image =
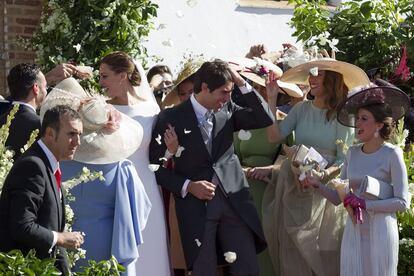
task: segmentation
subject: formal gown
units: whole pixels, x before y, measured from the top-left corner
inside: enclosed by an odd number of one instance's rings
[[[80,271],[82,266],[87,266],[89,260],[101,261],[110,259],[113,255],[117,260],[127,271],[122,275],[136,276],[135,263],[139,255],[139,245],[143,243],[142,231],[145,227],[151,209],[151,205],[144,188],[131,161],[126,160],[103,165],[93,165],[75,161],[61,162],[62,180],[70,179],[79,175],[83,167],[87,167],[91,171],[102,171],[105,181],[97,180],[80,184],[70,191],[75,198],[70,204],[75,216],[74,223],[72,227],[74,231],[81,231],[85,233],[84,242],[82,249],[86,250],[86,258],[77,262],[74,271]]]
[[[139,148],[133,155],[128,158],[133,162],[140,178],[144,186],[152,205],[151,212],[148,219],[147,225],[143,232],[144,243],[140,247],[139,251],[140,255],[136,263],[137,275],[141,276],[148,275],[171,276],[168,249],[165,211],[163,205],[162,195],[159,187],[156,182],[154,172],[149,169],[149,145],[152,138],[152,131],[157,115],[159,112],[159,108],[155,101],[148,100],[132,106],[124,105],[113,105],[116,109],[132,118],[142,125],[143,129],[143,140]]]
[[[268,142],[266,133],[266,129],[258,129],[254,130],[250,130],[251,138],[247,140],[240,140],[236,133],[234,141],[235,148],[241,164],[244,167],[252,167],[250,168],[272,165],[280,148],[280,144],[272,143]],[[262,202],[267,183],[268,182],[252,179],[248,179],[251,193],[260,218],[263,222],[262,207]],[[260,270],[260,276],[271,276],[276,275],[267,249],[259,254],[258,259]]]
[[[265,216],[270,219],[265,227],[265,233],[270,233],[266,237],[271,258],[278,275],[289,276],[301,275],[306,276],[327,276],[339,274],[340,258],[340,244],[342,232],[346,217],[343,208],[335,206],[324,198],[321,194],[314,192],[310,189],[303,191],[299,189],[291,169],[291,162],[287,159],[282,164],[278,173],[272,200],[267,202],[266,211],[267,215],[273,212],[273,216]],[[329,162],[328,167],[333,165],[341,166],[345,158],[344,145],[351,145],[353,138],[353,130],[340,124],[335,118],[327,122],[326,115],[326,110],[317,108],[312,101],[305,101],[297,104],[292,108],[287,116],[279,125],[282,136],[287,138],[293,131],[295,135],[295,144],[302,144],[317,149]]]
[[[398,252],[399,239],[396,212],[405,210],[409,205],[408,181],[401,148],[385,143],[380,149],[373,153],[367,154],[362,151],[360,144],[350,148],[342,172],[341,178],[348,179],[356,195],[366,199],[366,211],[363,209],[363,224],[353,224],[349,217],[345,227],[341,248],[341,276],[378,276],[382,275],[397,276]],[[361,184],[366,175],[393,187],[393,196],[382,199],[367,198],[363,193]]]

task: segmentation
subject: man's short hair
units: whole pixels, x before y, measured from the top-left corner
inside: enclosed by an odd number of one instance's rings
[[[7,77],[7,80],[11,98],[13,100],[23,100],[27,98],[33,85],[39,80],[39,74],[41,71],[39,67],[35,64],[26,63],[22,63],[13,67],[10,71]]]
[[[204,62],[200,68],[196,73],[194,77],[194,93],[198,94],[201,90],[202,82],[206,83],[211,92],[216,89],[224,85],[229,82],[233,82],[231,73],[227,63],[219,59],[216,59],[210,62]]]
[[[40,137],[44,137],[47,128],[49,127],[53,129],[59,134],[61,119],[62,117],[67,116],[70,121],[75,120],[81,120],[81,118],[78,112],[74,110],[70,107],[65,105],[58,105],[46,111],[43,118],[40,131]]]
[[[172,75],[170,68],[166,65],[156,65],[149,69],[149,70],[147,74],[147,78],[148,82],[151,82],[152,77],[158,74],[161,74],[159,75],[166,73]]]

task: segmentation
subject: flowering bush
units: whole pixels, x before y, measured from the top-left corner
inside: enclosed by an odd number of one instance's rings
[[[326,0],[288,0],[296,5],[290,25],[295,29],[294,36],[300,41],[304,42],[305,46],[311,46],[316,45],[321,47],[334,46],[338,48],[337,58],[354,64],[367,71],[371,76],[379,75],[386,80],[393,75],[400,62],[401,54],[401,47],[407,46],[408,61],[407,65],[414,71],[414,29],[410,27],[414,24],[414,19],[412,11],[414,7],[414,2],[410,0],[394,0],[368,1],[352,0],[344,2],[332,13],[324,8]],[[403,75],[393,76],[394,83],[403,83],[412,79],[410,83],[414,83],[413,75]],[[414,89],[411,85],[406,92],[414,94]]]
[[[147,56],[146,48],[142,44],[142,39],[147,36],[153,25],[150,20],[157,15],[157,5],[148,0],[116,0],[112,1],[104,0],[45,0],[39,27],[32,38],[31,44],[37,54],[37,63],[41,64],[46,71],[51,69],[58,63],[70,61],[95,67],[101,58],[112,51],[124,51],[135,58],[143,58]]]

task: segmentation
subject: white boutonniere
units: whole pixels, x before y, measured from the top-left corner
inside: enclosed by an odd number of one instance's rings
[[[191,133],[191,130],[188,130],[184,128],[184,134],[188,134]]]
[[[162,138],[160,134],[158,134],[158,135],[155,139],[158,144],[161,145],[162,144],[161,140]]]

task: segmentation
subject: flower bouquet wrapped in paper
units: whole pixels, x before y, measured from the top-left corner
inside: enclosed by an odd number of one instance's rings
[[[344,197],[345,199],[346,195],[350,193],[349,182],[349,180],[348,179],[344,180],[340,179],[332,179],[331,182],[333,186],[336,190],[342,202],[344,202]],[[352,220],[353,223],[356,224],[356,217],[353,210],[352,206],[348,205],[346,208],[347,211]]]

